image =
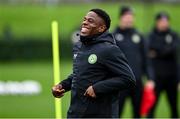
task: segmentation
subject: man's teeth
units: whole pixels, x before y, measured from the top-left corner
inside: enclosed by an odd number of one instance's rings
[[[87,28],[83,28],[82,27],[81,32],[87,32],[89,30]]]

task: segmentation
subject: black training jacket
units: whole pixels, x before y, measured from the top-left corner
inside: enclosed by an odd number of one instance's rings
[[[118,100],[117,96],[119,91],[129,88],[133,88],[135,85],[135,78],[131,69],[128,64],[126,59],[124,55],[118,47],[114,44],[114,40],[111,34],[104,32],[106,33],[92,37],[81,37],[81,41],[74,45],[73,52],[74,56],[73,61],[73,73],[65,80],[60,83],[66,91],[71,90],[71,101],[70,106],[68,112],[68,118],[77,118],[84,117],[89,118],[94,117],[98,118],[99,117],[118,117]],[[84,95],[87,88],[92,85],[97,97],[93,99]]]
[[[151,58],[153,65],[153,67],[155,71],[156,76],[161,76],[174,75],[178,75],[178,58],[177,49],[180,42],[179,43],[179,39],[176,33],[170,29],[169,29],[166,31],[162,32],[158,31],[155,27],[155,30],[154,28],[150,34],[149,34],[148,38],[149,50],[149,54],[150,52],[150,51],[154,51],[156,54],[156,56],[152,58]]]
[[[144,74],[146,75],[148,79],[154,79],[154,74],[153,69],[152,69],[150,60],[148,60],[147,53],[147,43],[139,32],[137,32],[137,30],[133,28],[131,28],[123,30],[117,27],[113,33],[114,36],[116,41],[117,46],[120,48],[125,55],[128,61],[130,66],[132,69],[137,80],[141,80],[141,79]]]

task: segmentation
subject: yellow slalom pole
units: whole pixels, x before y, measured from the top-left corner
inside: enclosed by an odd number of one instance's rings
[[[58,23],[57,21],[53,21],[52,24],[52,40],[53,56],[53,64],[54,80],[54,85],[57,85],[60,81],[60,65],[59,61],[60,62],[59,54],[59,50],[58,35]],[[57,119],[61,119],[62,117],[62,110],[61,99],[59,99],[55,98],[55,118]]]

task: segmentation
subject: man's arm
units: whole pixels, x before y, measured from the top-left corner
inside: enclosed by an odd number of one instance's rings
[[[64,94],[66,92],[70,90],[71,90],[71,86],[73,77],[74,74],[72,72],[72,74],[68,76],[68,78],[62,81],[58,84],[54,86],[53,85],[52,91],[53,95],[58,98],[62,97]],[[73,45],[73,54],[77,52],[78,52],[78,51],[81,46],[81,42],[79,42]]]
[[[109,48],[102,53],[101,59],[100,59],[103,65],[105,65],[106,69],[108,70],[110,75],[112,75],[112,77],[104,80],[104,81],[97,82],[97,83],[92,86],[96,95],[103,93],[110,93],[114,91],[124,90],[125,89],[134,87],[136,82],[135,83],[135,78],[133,73],[127,62],[127,61],[124,55],[120,49],[118,47],[114,46],[110,46],[110,48]]]
[[[141,37],[142,41],[141,39],[141,45],[140,43],[141,49],[141,54],[143,61],[142,60],[143,65],[143,69],[144,73],[147,77],[148,80],[154,80],[154,71],[152,66],[152,62],[148,57],[147,52],[148,54],[148,41],[145,41],[143,37]]]
[[[70,90],[71,90],[71,86],[73,77],[73,72],[72,74],[68,76],[68,78],[60,82],[59,85],[62,85],[62,87],[65,91],[66,92]]]

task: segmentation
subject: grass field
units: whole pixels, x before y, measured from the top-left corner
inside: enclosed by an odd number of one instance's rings
[[[83,17],[87,12],[89,9],[94,8],[102,8],[106,10],[110,15],[112,19],[112,24],[111,31],[116,26],[118,19],[118,12],[119,6],[126,5],[128,5],[134,8],[136,17],[136,27],[141,31],[146,33],[147,32],[151,29],[153,24],[154,16],[157,12],[163,10],[163,11],[167,11],[171,15],[171,19],[172,27],[180,33],[180,26],[179,22],[180,18],[179,13],[180,15],[180,4],[167,4],[159,3],[147,4],[149,5],[142,3],[103,3],[105,4],[99,3],[90,3],[86,4],[61,4],[57,6],[55,5],[4,5],[0,5],[0,36],[3,36],[3,30],[5,26],[10,26],[13,36],[17,39],[24,37],[39,37],[43,39],[44,38],[51,37],[51,28],[50,30],[51,21],[55,19],[59,21],[60,27],[60,31],[61,37],[69,37],[69,36],[72,32],[73,31],[78,28]]]
[[[3,118],[7,117],[9,118],[14,117],[18,118],[22,117],[26,117],[33,118],[33,117],[40,118],[47,118],[54,117],[54,99],[51,94],[51,87],[53,84],[53,71],[52,62],[46,61],[35,61],[31,62],[7,62],[9,63],[1,62],[0,65],[0,77],[1,81],[9,81],[7,80],[16,81],[20,81],[24,80],[29,79],[35,80],[41,83],[43,89],[41,94],[40,95],[32,96],[0,96],[0,117]],[[161,97],[156,114],[156,117],[169,117],[169,113],[170,113],[167,102],[166,101],[164,93]],[[61,64],[61,79],[65,79],[65,78],[71,71],[71,61],[62,61]],[[62,99],[62,111],[63,117],[66,117],[66,113],[69,105],[70,97],[70,93],[67,93]],[[129,100],[126,104],[125,111],[124,109],[123,117],[131,117],[131,106],[129,102]],[[178,105],[179,109],[180,107],[180,102]],[[179,100],[180,98],[180,92],[179,94]],[[180,113],[180,108],[179,110],[179,115]]]

